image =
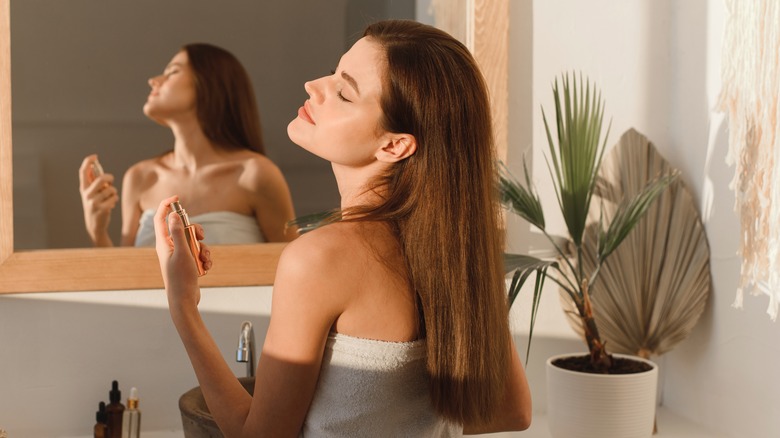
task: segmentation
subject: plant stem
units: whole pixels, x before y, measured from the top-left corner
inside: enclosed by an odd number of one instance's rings
[[[605,344],[601,339],[593,314],[593,310],[588,291],[588,284],[587,280],[583,280],[581,290],[583,297],[582,307],[578,305],[578,309],[585,333],[586,341],[590,352],[591,362],[594,368],[600,372],[607,374],[612,365],[612,357],[607,352],[605,348]]]
[[[559,256],[559,258],[563,260],[568,266],[570,270],[571,268],[572,273],[576,272],[574,267],[569,260],[569,258],[557,244],[550,234],[547,233],[545,229],[540,229],[552,244]],[[573,289],[577,289],[575,285],[570,283]],[[563,277],[568,279],[564,274]]]

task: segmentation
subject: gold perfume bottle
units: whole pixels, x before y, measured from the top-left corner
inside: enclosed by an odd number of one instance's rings
[[[185,235],[190,251],[194,258],[199,276],[205,275],[205,271],[201,260],[199,256],[200,254],[200,245],[197,239],[194,225],[190,224],[189,219],[186,212],[178,201],[177,201],[170,204],[173,211],[179,215],[184,226]]]

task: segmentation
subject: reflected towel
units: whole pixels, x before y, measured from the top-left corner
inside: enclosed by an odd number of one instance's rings
[[[238,244],[261,243],[265,241],[255,217],[228,211],[216,211],[189,217],[191,223],[197,223],[204,227],[205,235],[204,243],[211,245],[218,244]],[[155,240],[153,219],[155,212],[154,208],[144,211],[139,221],[139,227],[136,235],[135,246],[154,246]]]

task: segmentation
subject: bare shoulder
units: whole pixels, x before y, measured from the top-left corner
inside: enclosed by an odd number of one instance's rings
[[[277,185],[284,181],[282,173],[276,164],[269,158],[261,154],[247,151],[246,155],[242,157],[243,171],[241,177],[241,184],[255,188],[259,188]]]
[[[134,163],[125,173],[123,180],[125,184],[129,183],[135,185],[141,185],[150,178],[157,174],[164,167],[163,162],[163,156],[159,156],[147,159]]]
[[[364,266],[356,262],[356,255],[363,251],[359,242],[357,242],[353,224],[335,223],[305,234],[286,245],[281,255],[276,273],[273,300],[274,311],[285,313],[284,309],[295,309],[296,314],[307,314],[311,319],[324,318],[329,328],[348,307],[359,289],[361,270]]]
[[[361,232],[360,225],[355,223],[335,223],[317,229],[301,236],[288,244],[283,251],[279,263],[279,270],[291,270],[297,272],[307,272],[311,274],[326,274],[332,277],[349,275],[349,270],[342,272],[340,268],[352,266],[354,259],[366,250],[361,241]]]

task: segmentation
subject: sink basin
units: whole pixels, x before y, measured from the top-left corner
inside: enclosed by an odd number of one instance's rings
[[[223,435],[209,411],[204,398],[200,387],[198,386],[184,393],[179,400],[179,406],[181,414],[184,434],[185,438],[222,438]],[[237,379],[251,396],[253,392],[255,381],[255,377],[242,377]]]

